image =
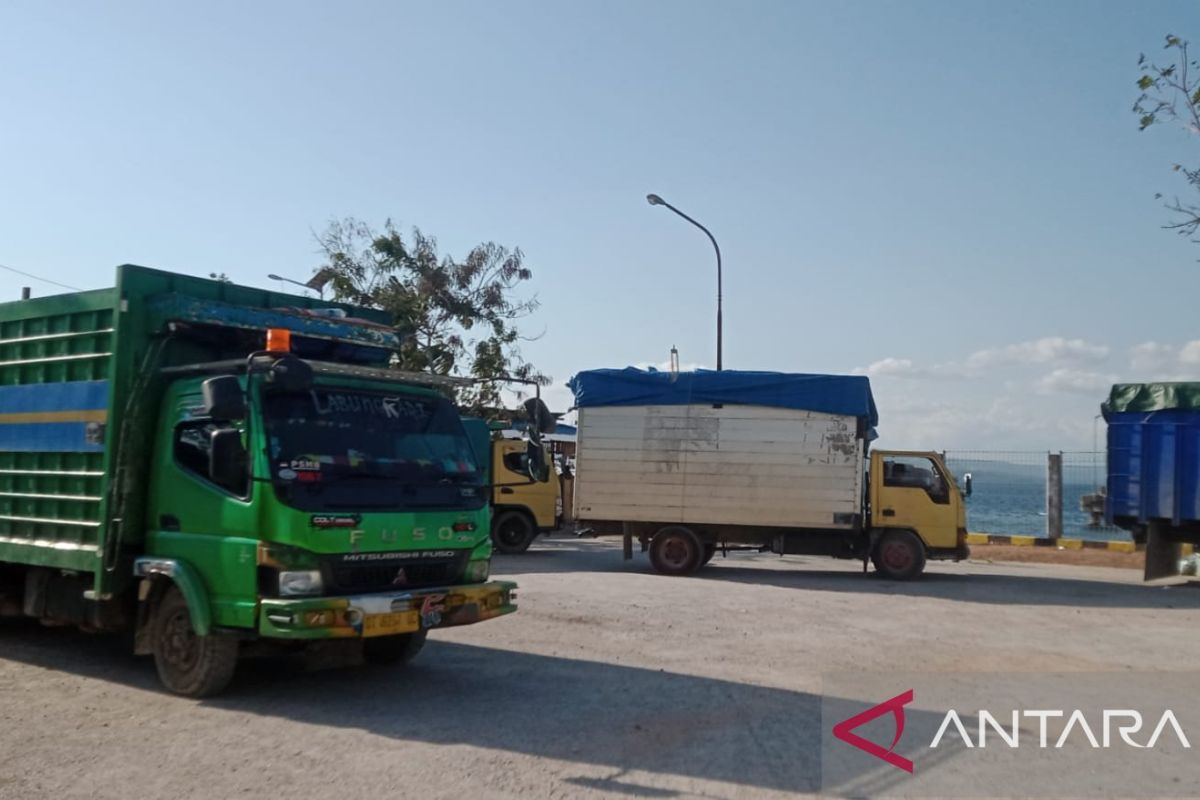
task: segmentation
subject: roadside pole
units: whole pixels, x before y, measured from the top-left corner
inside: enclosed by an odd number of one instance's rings
[[[1048,538],[1057,540],[1062,537],[1063,529],[1063,514],[1062,453],[1048,453],[1046,491],[1046,510],[1047,514],[1046,533]]]

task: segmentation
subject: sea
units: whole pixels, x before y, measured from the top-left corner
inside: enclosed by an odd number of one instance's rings
[[[962,490],[966,473],[972,476],[972,492],[966,501],[968,530],[974,533],[1035,536],[1047,536],[1045,454],[1036,454],[1022,461],[1008,461],[970,457],[959,457],[947,452],[947,464]],[[1081,498],[1098,490],[1104,482],[1103,454],[1098,454],[1099,462],[1090,453],[1064,457],[1063,480],[1063,534],[1065,538],[1128,541],[1132,538],[1127,531],[1102,524],[1091,525],[1091,516],[1080,508]]]

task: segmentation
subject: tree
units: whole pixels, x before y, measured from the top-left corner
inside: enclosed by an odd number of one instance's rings
[[[1194,135],[1200,135],[1200,62],[1189,60],[1188,42],[1175,35],[1166,35],[1165,49],[1170,51],[1171,63],[1161,65],[1148,61],[1143,53],[1138,62],[1142,74],[1137,83],[1141,93],[1133,107],[1134,112],[1139,115],[1141,130],[1163,123],[1177,123]],[[1195,236],[1200,230],[1200,200],[1181,201],[1177,196],[1165,205],[1177,218],[1165,227],[1186,236]],[[1192,190],[1200,193],[1200,164],[1192,167],[1177,162],[1172,169],[1181,173]],[[1200,238],[1194,238],[1195,242],[1200,243]]]
[[[408,240],[389,219],[381,232],[354,218],[333,221],[316,238],[326,262],[318,270],[326,270],[334,299],[388,311],[402,336],[397,367],[407,370],[485,379],[484,383],[462,391],[458,401],[476,410],[500,408],[502,385],[493,380],[506,375],[548,383],[520,354],[521,335],[516,324],[539,308],[536,295],[523,300],[518,294],[532,277],[520,248],[509,249],[489,241],[476,245],[461,262],[438,252],[436,239],[413,227]]]

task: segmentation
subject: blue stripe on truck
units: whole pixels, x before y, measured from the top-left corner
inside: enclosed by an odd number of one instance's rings
[[[108,380],[48,383],[0,386],[0,414],[92,410],[103,410],[107,408],[108,396]]]
[[[100,452],[104,450],[102,435],[103,424],[94,422],[47,422],[43,423],[22,423],[0,424],[0,452]]]

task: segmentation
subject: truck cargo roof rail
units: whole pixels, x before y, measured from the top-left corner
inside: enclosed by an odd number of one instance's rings
[[[346,377],[356,377],[434,387],[462,387],[475,383],[473,379],[454,376],[446,376],[392,369],[304,360],[318,374]],[[248,363],[247,359],[231,359],[166,367],[161,370],[163,375],[178,376],[223,373],[240,373],[246,371]]]

